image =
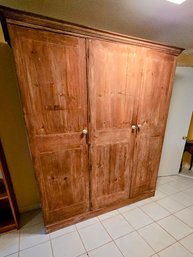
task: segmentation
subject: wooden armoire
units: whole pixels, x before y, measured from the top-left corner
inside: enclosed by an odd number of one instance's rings
[[[154,195],[159,164],[176,63],[176,58],[182,49],[114,33],[90,28],[36,15],[1,7],[2,19],[5,35],[13,50],[20,89],[23,109],[36,176],[40,191],[44,220],[48,232],[87,218]]]

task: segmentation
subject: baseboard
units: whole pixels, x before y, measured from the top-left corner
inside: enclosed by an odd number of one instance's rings
[[[36,204],[24,207],[19,207],[19,213],[24,213],[29,211],[36,210],[41,208],[41,204],[39,203]]]

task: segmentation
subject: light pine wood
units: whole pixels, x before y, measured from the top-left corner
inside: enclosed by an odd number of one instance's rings
[[[133,164],[133,157],[135,134],[132,130],[131,125],[136,123],[137,107],[140,81],[142,70],[142,66],[138,66],[142,59],[144,49],[139,47],[122,44],[112,43],[96,40],[89,40],[89,87],[90,115],[91,119],[90,124],[90,141],[91,145],[90,154],[90,161],[92,166],[91,175],[91,196],[92,208],[95,209],[117,203],[129,198],[129,194],[131,178],[131,172]]]
[[[86,138],[82,134],[83,128],[87,127],[86,68],[85,45],[85,40],[78,38],[11,25],[10,24],[9,28],[16,61],[19,81],[24,109],[24,116],[28,130],[30,143],[35,166],[36,176],[40,187],[44,216],[46,225],[85,212],[89,209],[88,182],[88,147],[86,143]]]
[[[138,128],[136,141],[135,142],[135,148],[134,163],[132,173],[132,179],[130,197],[133,198],[147,192],[154,192],[155,190],[157,175],[161,153],[164,134],[172,87],[173,77],[175,70],[175,61],[174,56],[158,53],[152,50],[147,49],[144,54],[143,69],[142,77],[143,77],[138,106],[137,123],[140,127]]]
[[[62,227],[151,196],[154,194],[163,139],[172,87],[172,82],[175,69],[176,57],[182,49],[114,33],[88,28],[57,20],[0,7],[4,17],[3,27],[7,38],[13,48],[21,94],[23,108],[35,170],[36,177],[39,185],[45,224],[47,231],[52,231]],[[88,132],[87,136],[82,133],[85,128]]]

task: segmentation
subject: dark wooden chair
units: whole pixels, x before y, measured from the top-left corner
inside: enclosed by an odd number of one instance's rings
[[[193,140],[187,140],[185,145],[184,152],[189,152],[187,153],[191,154],[191,160],[189,170],[191,170],[193,162]],[[181,160],[180,170],[181,172],[182,166],[182,162]]]

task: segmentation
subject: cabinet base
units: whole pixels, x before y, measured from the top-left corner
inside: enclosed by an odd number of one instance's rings
[[[149,192],[135,198],[125,200],[118,204],[113,205],[103,208],[96,210],[92,210],[88,212],[75,216],[71,218],[67,219],[51,224],[45,224],[46,232],[49,233],[54,231],[65,227],[85,220],[105,213],[116,209],[136,202],[150,197],[154,196],[155,192],[154,190],[153,192]]]

